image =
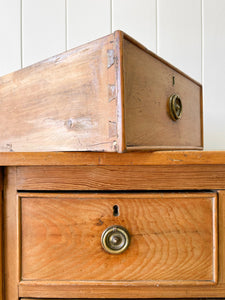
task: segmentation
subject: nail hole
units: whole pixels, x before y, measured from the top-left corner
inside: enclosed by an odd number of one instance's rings
[[[118,205],[114,205],[113,208],[113,216],[119,216],[119,209]]]

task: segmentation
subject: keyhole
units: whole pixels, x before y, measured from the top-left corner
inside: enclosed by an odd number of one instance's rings
[[[113,216],[119,216],[119,209],[118,205],[114,205],[113,208]]]
[[[173,76],[172,79],[172,84],[174,87],[175,83],[175,76]]]

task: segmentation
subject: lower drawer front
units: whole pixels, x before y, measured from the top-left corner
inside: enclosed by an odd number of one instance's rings
[[[87,281],[91,284],[95,281],[107,282],[108,285],[117,282],[133,284],[173,284],[177,285],[184,284],[215,284],[217,279],[217,262],[216,193],[171,193],[103,194],[99,193],[87,194],[78,193],[64,194],[25,194],[20,195],[21,203],[21,255],[22,259],[21,274],[22,280],[57,281]],[[101,241],[103,230],[113,225],[119,225],[125,228],[129,232],[130,244],[124,252],[119,254],[110,254],[104,250]]]

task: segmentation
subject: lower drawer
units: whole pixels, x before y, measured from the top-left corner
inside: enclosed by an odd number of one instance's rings
[[[74,281],[74,284],[102,284],[157,285],[208,285],[217,283],[217,209],[215,193],[91,193],[52,194],[48,193],[30,194],[20,194],[21,208],[21,281],[54,281],[54,285],[58,281]],[[122,253],[117,254],[107,253],[106,247],[115,250]],[[113,226],[112,230],[107,231],[108,236],[104,239],[103,231]],[[120,232],[116,226],[121,226],[124,231]],[[123,246],[129,241],[123,251]]]

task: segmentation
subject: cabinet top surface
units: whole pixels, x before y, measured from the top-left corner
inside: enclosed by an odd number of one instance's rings
[[[39,166],[43,165],[48,166],[48,165],[57,166],[71,166],[75,165],[86,166],[122,165],[174,165],[211,165],[216,164],[221,165],[225,165],[225,151],[157,151],[153,152],[132,152],[120,154],[116,153],[85,152],[46,152],[24,153],[20,152],[0,153],[0,166]]]

